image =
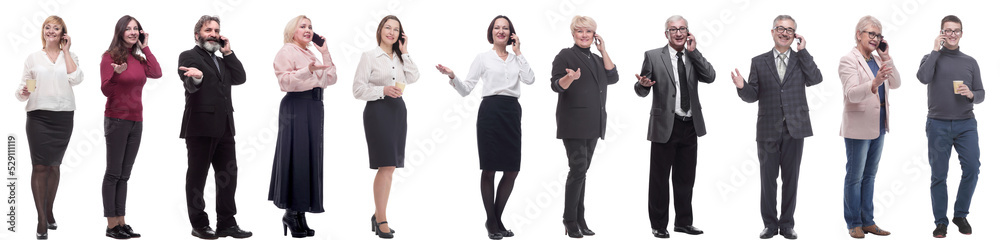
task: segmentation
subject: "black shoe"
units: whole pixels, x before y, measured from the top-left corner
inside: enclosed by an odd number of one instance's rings
[[[47,233],[36,233],[36,239],[40,240],[44,240],[48,239],[48,237]]]
[[[686,233],[692,235],[698,235],[703,234],[703,231],[694,227],[695,226],[675,226],[674,230],[675,232],[679,232]]]
[[[218,237],[213,229],[209,226],[202,226],[204,227],[194,228],[192,229],[191,234],[192,236],[197,237],[203,239],[217,239]]]
[[[933,236],[936,238],[942,238],[946,237],[947,231],[947,224],[937,224],[935,229],[933,232]]]
[[[122,225],[122,231],[128,235],[131,237],[129,238],[140,238],[141,236],[141,234],[135,233],[130,225],[126,224],[124,225]]]
[[[765,228],[759,235],[760,239],[769,239],[773,237],[778,234],[778,229],[776,228]]]
[[[129,235],[123,231],[122,226],[118,225],[114,226],[116,227],[106,229],[106,236],[111,238],[118,239],[129,239],[131,235]]]
[[[58,226],[55,222],[51,223],[47,223],[47,225],[46,223],[47,229],[51,230],[55,230],[59,227]]]
[[[384,222],[378,222],[375,226],[375,235],[379,236],[381,238],[386,239],[390,239],[394,237],[394,233],[390,232],[382,232],[379,227],[379,226],[383,224],[387,224],[387,221],[382,221]]]
[[[376,219],[374,213],[371,219],[372,227],[372,232],[375,232],[377,227],[377,224]],[[395,233],[394,229],[391,229],[390,227],[390,233]]]
[[[791,228],[784,228],[780,230],[780,234],[787,239],[797,239],[797,233]]]
[[[967,220],[967,218],[963,217],[955,217],[954,216],[953,221],[959,229],[959,232],[966,235],[971,235],[972,231],[971,227]]]
[[[288,230],[291,229],[293,239],[294,238],[302,238],[306,237],[308,233],[303,227],[301,223],[298,215],[303,214],[303,213],[295,211],[287,210],[283,216],[282,219],[284,234],[286,237],[288,234]]]
[[[653,236],[657,238],[669,238],[669,232],[664,229],[653,229],[652,232]]]
[[[503,229],[505,230],[501,230],[503,237],[513,237],[514,235],[514,233],[509,229]]]
[[[579,220],[578,218],[577,224],[579,227],[581,234],[585,236],[594,236],[595,234],[589,227],[584,219],[580,218]]]
[[[583,238],[584,235],[581,232],[579,226],[577,222],[571,221],[567,221],[563,221],[565,232],[565,234],[569,236],[571,238]]]
[[[252,232],[243,230],[237,225],[233,225],[233,226],[225,228],[219,228],[216,232],[216,236],[221,238],[222,237],[245,238],[247,238],[252,236]]]
[[[306,232],[306,236],[311,237],[315,235],[315,230],[310,228],[309,227],[306,220],[305,213],[303,212],[299,212],[297,216],[298,216],[298,220],[302,227],[305,231]]]
[[[499,231],[499,230],[494,232],[491,228],[490,230],[490,220],[487,220],[485,224],[485,226],[488,232],[488,238],[491,239],[502,239],[504,236],[503,232]]]

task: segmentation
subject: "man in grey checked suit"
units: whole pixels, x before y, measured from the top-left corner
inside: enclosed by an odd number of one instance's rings
[[[796,204],[797,184],[803,148],[803,139],[812,135],[809,111],[805,94],[805,87],[819,84],[823,80],[821,74],[809,52],[805,50],[806,42],[802,36],[795,33],[797,25],[794,19],[787,15],[781,15],[775,18],[771,32],[775,44],[772,50],[752,58],[749,82],[745,82],[738,69],[732,75],[738,94],[743,101],[750,103],[758,101],[757,143],[761,177],[761,213],[765,228],[760,234],[760,239],[768,239],[779,233],[787,239],[796,239],[797,235],[794,230],[794,212]],[[783,184],[782,189],[781,214],[779,219],[776,207],[776,192],[779,169]],[[794,39],[798,39],[797,51],[791,51],[790,47]]]

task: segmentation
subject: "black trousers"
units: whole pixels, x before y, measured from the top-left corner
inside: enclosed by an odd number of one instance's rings
[[[788,132],[786,126],[783,122],[779,130],[781,138],[762,141],[758,141],[758,154],[760,165],[761,197],[760,204],[761,214],[765,227],[772,228],[794,228],[794,213],[795,209],[800,165],[803,151],[803,139],[794,139]],[[779,169],[782,181],[781,212],[780,218],[778,217],[776,200],[777,179],[779,175]]]
[[[104,217],[110,217],[125,216],[125,211],[127,191],[127,185],[137,154],[141,142],[142,130],[143,126],[141,121],[135,121],[106,117],[104,119],[104,129],[105,129],[107,161],[106,170],[102,184],[102,196],[104,211]]]
[[[689,226],[693,224],[692,204],[691,206],[693,186],[695,182],[697,159],[697,134],[692,121],[683,121],[676,118],[668,141],[664,143],[651,142],[648,207],[651,229],[665,229],[669,222],[670,191],[671,169],[673,173],[672,178],[674,190],[674,201],[676,213],[674,226]]]
[[[597,138],[593,139],[563,139],[568,159],[568,164],[570,168],[567,178],[564,211],[563,217],[565,221],[578,221],[584,219],[584,201],[586,174],[592,161],[593,154],[596,148]]]
[[[207,213],[204,211],[206,204],[204,200],[204,190],[210,165],[215,173],[216,193],[217,229],[227,228],[236,225],[234,216],[237,212],[234,196],[236,191],[237,183],[237,164],[235,150],[234,135],[227,126],[225,132],[221,138],[205,137],[186,137],[186,141],[188,152],[188,165],[185,188],[188,213],[193,229],[210,225]]]

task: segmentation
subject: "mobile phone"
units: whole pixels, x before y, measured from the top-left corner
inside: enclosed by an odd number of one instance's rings
[[[228,43],[228,40],[221,40],[220,38],[221,43],[220,44],[221,47],[219,48],[225,48]]]
[[[325,46],[325,40],[319,35],[314,33],[312,36],[312,42],[318,47]]]
[[[142,28],[140,27],[138,28],[139,34],[138,38],[139,42],[140,42],[144,44],[146,40],[146,37],[144,32]]]
[[[509,38],[508,42],[507,40],[507,45],[512,45],[516,43],[516,40],[512,38]]]
[[[881,41],[877,47],[880,51],[886,51],[888,47],[887,42],[886,44],[883,40],[882,43]]]

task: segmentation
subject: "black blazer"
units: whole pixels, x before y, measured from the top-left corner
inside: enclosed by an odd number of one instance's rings
[[[781,139],[780,130],[783,118],[791,137],[800,139],[813,135],[811,125],[805,90],[805,86],[812,86],[822,82],[822,76],[812,57],[804,48],[801,52],[790,51],[784,81],[779,81],[773,50],[757,56],[752,59],[751,70],[749,76],[749,82],[744,84],[743,89],[737,89],[737,93],[743,101],[750,103],[759,100],[758,106],[757,141],[775,141]]]
[[[676,56],[669,54],[669,46],[645,51],[644,58],[640,75],[648,77],[657,83],[650,87],[643,87],[638,81],[633,85],[637,96],[644,97],[653,92],[653,101],[651,108],[647,136],[647,140],[660,143],[666,143],[670,138],[675,117],[675,107],[677,99],[674,75],[672,61]],[[703,136],[707,134],[698,93],[698,82],[713,83],[716,76],[714,68],[697,49],[693,53],[684,49],[684,55],[688,57],[684,64],[688,89],[682,90],[682,94],[689,94],[691,115],[697,136]]]
[[[556,109],[557,139],[590,139],[603,138],[605,133],[607,114],[605,109],[607,94],[607,86],[618,82],[619,78],[616,67],[610,70],[605,70],[602,57],[594,53],[587,53],[581,48],[575,45],[573,47],[562,49],[556,56],[552,64],[551,89],[559,94]],[[578,67],[581,71],[580,78],[574,81],[569,88],[565,89],[558,85],[558,80],[566,75],[566,69],[576,70]],[[588,61],[593,63],[588,65]]]
[[[222,137],[227,127],[235,136],[235,129],[233,119],[233,110],[231,95],[231,86],[243,84],[246,80],[246,73],[241,63],[234,53],[218,59],[218,71],[212,58],[218,58],[213,54],[211,54],[200,47],[196,46],[192,49],[182,52],[178,58],[178,66],[198,68],[203,74],[203,78],[200,84],[195,84],[193,78],[184,76],[185,71],[178,70],[178,74],[184,85],[186,101],[180,134],[180,138],[200,136],[213,137]]]

